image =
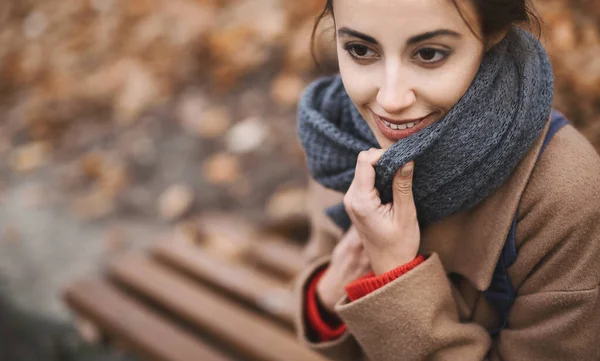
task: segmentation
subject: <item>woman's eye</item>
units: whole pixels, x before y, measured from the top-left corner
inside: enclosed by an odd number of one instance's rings
[[[372,58],[376,56],[376,53],[367,47],[367,46],[359,44],[347,44],[344,48],[352,57],[357,58]]]
[[[436,63],[445,59],[449,54],[449,52],[436,49],[432,48],[425,48],[418,51],[417,55],[420,59],[421,60],[426,63]]]

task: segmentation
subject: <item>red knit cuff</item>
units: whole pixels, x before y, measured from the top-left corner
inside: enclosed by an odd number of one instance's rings
[[[425,259],[421,254],[412,261],[397,268],[378,276],[371,274],[353,281],[344,287],[350,301],[354,301],[361,298],[370,293],[380,288],[398,278],[422,263]]]
[[[319,302],[316,291],[318,282],[320,280],[326,269],[326,268],[314,275],[308,286],[306,304],[306,310],[309,326],[317,335],[320,342],[330,341],[340,337],[346,332],[346,326],[337,316],[326,311]]]

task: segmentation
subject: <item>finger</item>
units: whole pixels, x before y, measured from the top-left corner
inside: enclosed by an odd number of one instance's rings
[[[349,230],[344,234],[342,239],[340,243],[344,243],[345,246],[351,248],[356,248],[362,245],[361,241],[360,243],[360,238],[355,226],[351,226]]]
[[[362,218],[371,214],[374,209],[380,205],[380,200],[377,191],[374,186],[375,178],[375,171],[374,166],[383,154],[384,150],[372,148],[371,150],[360,152],[357,162],[354,178],[348,191],[344,197],[343,201],[346,211],[355,224],[358,218]]]
[[[415,207],[413,193],[412,189],[413,183],[414,165],[414,161],[410,161],[397,171],[394,177],[393,184],[393,202],[394,214],[402,217],[411,214],[415,212]]]
[[[376,175],[374,166],[384,153],[384,149],[377,149],[373,148],[367,151],[364,151],[359,154],[355,171],[355,175],[353,183],[355,184],[355,191],[360,194],[365,194],[363,192],[372,190],[374,188],[375,178]]]

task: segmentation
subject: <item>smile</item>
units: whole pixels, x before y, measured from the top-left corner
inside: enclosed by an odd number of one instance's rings
[[[376,124],[378,129],[383,136],[388,139],[394,141],[404,138],[416,133],[422,129],[428,126],[433,118],[433,113],[421,118],[410,121],[399,122],[391,122],[377,115],[376,113],[372,112]]]
[[[411,128],[416,125],[420,123],[423,120],[419,120],[412,122],[401,124],[395,124],[385,121],[387,120],[381,119],[384,124],[390,128],[395,130],[399,130],[404,129]]]

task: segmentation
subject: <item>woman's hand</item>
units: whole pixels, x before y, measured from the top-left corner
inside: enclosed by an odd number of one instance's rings
[[[328,268],[318,282],[316,292],[322,304],[330,313],[334,313],[334,304],[346,294],[344,288],[347,284],[372,271],[368,258],[364,250],[363,244],[355,227],[353,225],[343,236],[332,252],[331,260]]]
[[[374,272],[378,275],[389,271],[413,260],[417,255],[420,243],[420,233],[412,190],[412,184],[414,165],[414,161],[409,162],[402,167],[396,174],[393,181],[393,202],[385,205],[382,204],[378,190],[374,186],[376,173],[374,166],[383,154],[385,150],[375,148],[360,153],[357,162],[354,180],[344,198],[344,206],[360,236]]]

